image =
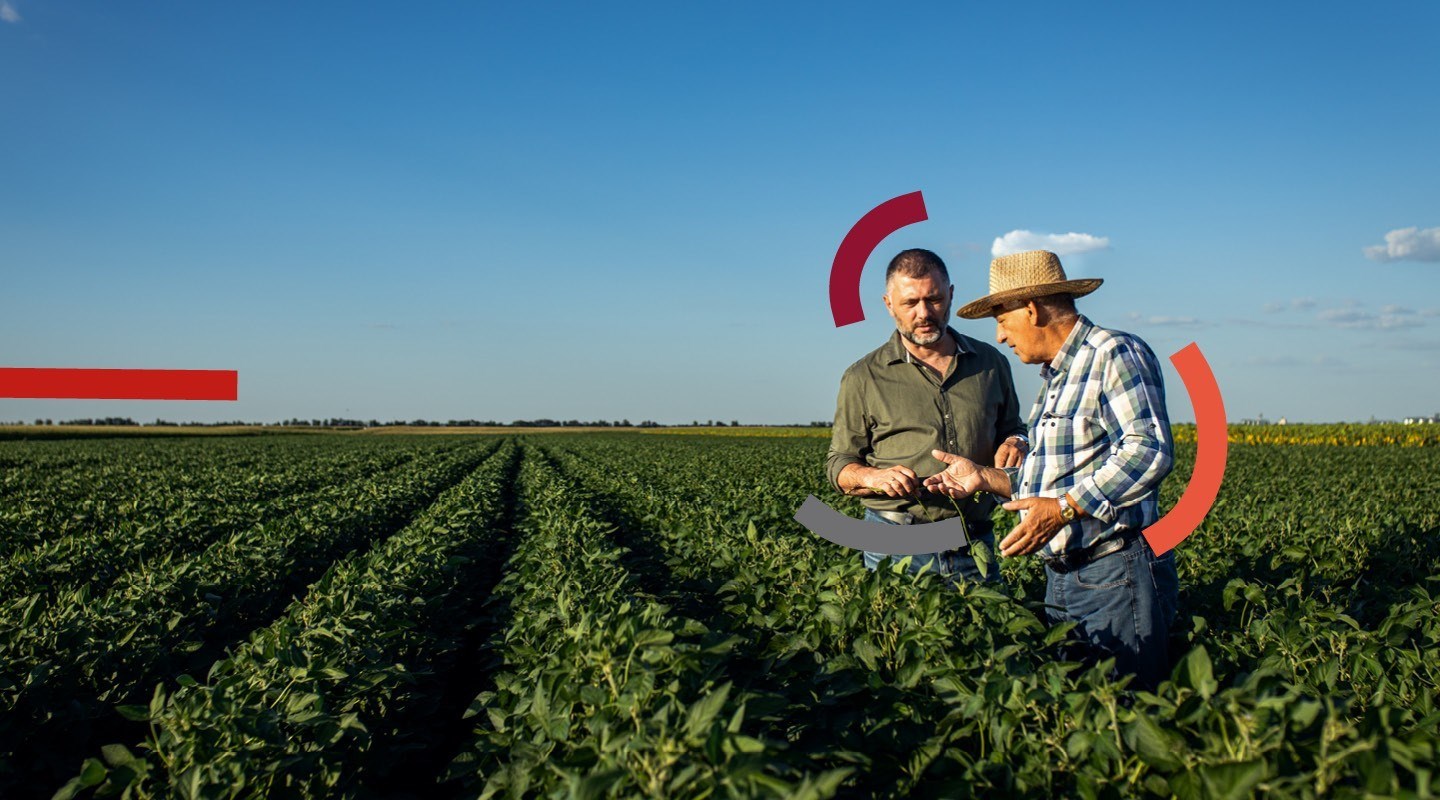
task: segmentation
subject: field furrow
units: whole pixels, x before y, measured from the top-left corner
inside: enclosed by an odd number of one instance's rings
[[[497,644],[504,661],[493,690],[482,693],[471,706],[476,719],[474,738],[453,764],[448,776],[468,795],[516,797],[560,793],[584,796],[828,796],[849,770],[802,772],[789,769],[764,754],[777,746],[754,738],[746,715],[766,701],[735,689],[723,666],[734,641],[680,615],[647,593],[625,564],[626,550],[611,538],[611,525],[596,516],[590,495],[537,454],[525,459],[520,482],[520,528],[524,533],[497,593],[507,597],[510,623]]]

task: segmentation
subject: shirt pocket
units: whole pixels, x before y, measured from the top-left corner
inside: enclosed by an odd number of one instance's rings
[[[1041,418],[1064,418],[1071,417],[1081,411],[1087,385],[1053,381],[1045,387],[1040,399]]]
[[[1104,445],[1106,433],[1099,419],[1090,415],[1073,412],[1064,416],[1048,413],[1043,413],[1039,421],[1039,433],[1041,442],[1048,453],[1060,456],[1072,456],[1089,453]],[[1072,461],[1063,466],[1066,474],[1075,467]]]

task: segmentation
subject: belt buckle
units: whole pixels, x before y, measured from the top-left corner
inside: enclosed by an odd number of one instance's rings
[[[1092,562],[1101,558],[1115,553],[1125,549],[1131,540],[1122,537],[1118,537],[1105,543],[1099,547],[1094,547],[1086,552],[1086,563]]]
[[[1061,574],[1067,574],[1109,555],[1122,551],[1132,542],[1134,538],[1117,537],[1097,547],[1079,549],[1073,553],[1057,557],[1044,557],[1046,566]]]
[[[1080,565],[1073,565],[1068,557],[1064,556],[1054,557],[1041,555],[1041,557],[1046,567],[1052,570],[1058,574],[1068,574]]]
[[[906,512],[883,510],[875,510],[877,514],[895,524],[902,525],[909,525],[914,524],[915,516]]]

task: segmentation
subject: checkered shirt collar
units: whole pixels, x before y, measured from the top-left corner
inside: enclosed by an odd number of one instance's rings
[[[1076,322],[1065,342],[1052,360],[1041,368],[1042,378],[1048,381],[1057,376],[1064,374],[1079,352],[1084,345],[1095,326],[1089,319],[1082,314],[1078,314]]]

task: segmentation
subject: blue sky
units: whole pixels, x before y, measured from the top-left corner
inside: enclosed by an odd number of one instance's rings
[[[1080,308],[1098,323],[1142,334],[1163,357],[1196,340],[1213,365],[1232,419],[1358,420],[1440,412],[1440,112],[1430,96],[1440,71],[1436,3],[1155,6],[1028,5],[1025,9],[745,4],[702,6],[488,5],[133,3],[0,0],[0,366],[238,369],[239,403],[0,401],[0,420],[105,416],[201,421],[300,417],[807,421],[831,417],[840,371],[888,336],[881,271],[899,248],[930,247],[948,259],[960,303],[984,294],[994,241],[1014,231],[1085,234],[1106,246],[1064,256],[1070,275],[1107,280]],[[931,218],[882,242],[862,279],[867,321],[835,330],[825,285],[839,239],[874,204],[920,189]],[[1172,418],[1193,419],[1181,382],[1167,374]],[[1022,403],[1033,399],[1036,368],[1017,365]],[[960,320],[957,330],[989,339],[994,325]]]

